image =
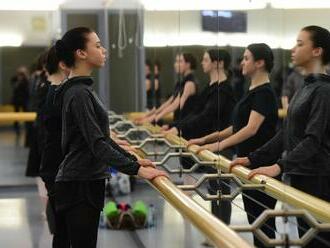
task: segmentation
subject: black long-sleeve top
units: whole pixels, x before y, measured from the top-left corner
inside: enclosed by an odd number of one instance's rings
[[[183,120],[179,120],[173,125],[182,131],[182,136],[187,139],[195,138],[204,136],[210,133],[218,130],[222,130],[226,128],[231,125],[231,115],[234,107],[236,103],[233,91],[229,81],[227,80],[220,83],[215,82],[206,86],[199,96],[194,107],[193,113],[189,115]]]
[[[97,180],[106,178],[109,176],[107,168],[110,166],[123,173],[133,175],[137,174],[139,167],[135,157],[128,153],[120,147],[110,138],[108,114],[105,108],[95,93],[92,87],[93,81],[91,77],[75,77],[70,79],[60,88],[56,97],[62,104],[62,148],[64,159],[60,166],[56,179],[56,181],[70,181]]]
[[[29,97],[29,82],[27,78],[24,78],[19,80],[17,79],[19,78],[15,77],[11,79],[11,84],[13,85],[13,89],[12,102],[14,105],[22,105],[26,107],[28,103]]]
[[[278,132],[276,136],[258,150],[249,154],[249,158],[252,164],[259,166],[277,163],[281,166],[283,172],[290,174],[303,175],[330,175],[330,97],[330,76],[322,74],[316,74],[305,77],[305,82],[303,88],[297,91],[290,103],[287,116],[286,122],[282,130]],[[282,151],[285,151],[284,155],[281,158]]]
[[[50,181],[54,182],[59,166],[63,159],[61,148],[61,124],[61,110],[59,106],[54,104],[55,89],[59,86],[55,85],[49,85],[48,91],[45,102],[43,108],[41,121],[42,121],[45,128],[45,143],[41,160],[40,171],[40,176],[46,181]]]
[[[26,172],[26,176],[40,176],[40,165],[42,157],[43,150],[45,146],[46,136],[46,131],[43,120],[43,108],[46,98],[48,90],[50,83],[44,76],[40,75],[36,80],[32,94],[30,100],[28,109],[31,111],[36,111],[37,114],[36,119],[29,130],[29,135],[28,142],[30,149],[27,164]]]

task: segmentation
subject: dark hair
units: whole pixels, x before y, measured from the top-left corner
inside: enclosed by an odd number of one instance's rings
[[[183,59],[184,57],[185,62],[190,64],[190,69],[195,70],[197,66],[197,63],[195,57],[190,53],[182,53]]]
[[[39,55],[36,60],[35,67],[34,69],[37,70],[44,70],[44,68],[46,61],[47,51],[48,50],[44,51],[40,54]]]
[[[59,68],[59,64],[60,60],[59,60],[57,55],[56,52],[55,46],[52,46],[48,51],[46,58],[46,62],[45,67],[49,75],[51,75],[57,72],[58,72]]]
[[[152,65],[152,63],[150,59],[146,59],[145,64],[147,66],[151,69]]]
[[[265,66],[266,71],[271,72],[272,69],[274,64],[274,57],[273,53],[271,49],[267,44],[263,43],[252,43],[254,44],[250,44],[247,48],[252,54],[254,58],[255,61],[260,60],[264,60]]]
[[[231,57],[229,53],[225,50],[221,49],[211,49],[206,51],[208,53],[210,58],[212,62],[221,61],[223,61],[225,71],[226,69],[227,71],[229,67],[231,62]]]
[[[57,57],[58,55],[59,60],[63,61],[68,67],[70,67],[74,66],[75,61],[74,52],[79,49],[85,49],[86,44],[88,40],[87,35],[93,32],[90,28],[84,27],[77,27],[66,32],[62,38],[62,39],[58,40],[55,45],[56,51]]]
[[[329,63],[330,61],[330,32],[326,29],[318,26],[312,25],[311,26],[307,26],[302,29],[302,31],[306,31],[306,32],[310,33],[310,39],[313,43],[313,47],[315,48],[319,47],[323,49],[322,59],[322,63],[325,65]]]

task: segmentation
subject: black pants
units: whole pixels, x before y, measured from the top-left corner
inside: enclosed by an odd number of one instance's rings
[[[100,211],[98,210],[87,202],[83,202],[67,210],[59,211],[63,214],[68,235],[72,248],[96,248],[97,240],[98,227],[100,215]]]
[[[216,200],[211,202],[211,210],[212,214],[216,216],[218,219],[222,220],[225,224],[229,225],[230,223],[232,209],[231,205],[231,201],[216,201]],[[222,194],[230,194],[230,184],[229,186],[230,181],[229,180],[217,179],[211,179],[213,180],[209,180],[209,186],[208,193],[212,195],[216,195],[217,191],[220,190]]]
[[[56,182],[55,188],[56,194],[56,208],[58,214],[59,212],[64,219],[63,225],[65,225],[68,237],[72,248],[96,248],[98,228],[100,215],[104,202],[105,179],[99,179],[101,180],[82,181],[78,181]]]
[[[330,176],[312,176],[294,175],[290,175],[290,185],[300,190],[324,200],[330,202]],[[321,248],[330,247],[330,232],[322,232],[318,233],[317,237],[311,241],[304,247],[311,248]],[[299,227],[298,229],[300,238],[305,232],[305,230],[309,230],[309,226],[303,219],[298,219],[298,223]]]
[[[16,104],[18,103],[14,104],[14,111],[16,112],[20,112],[22,110],[24,112],[28,111],[27,110],[27,108],[26,104]],[[19,137],[21,132],[20,131],[19,123],[16,120],[13,125],[15,133],[17,138]],[[26,122],[25,125],[26,127]]]
[[[57,212],[56,210],[55,203],[55,184],[54,180],[44,180],[45,184],[48,194],[48,204],[46,214],[47,212],[47,218],[50,231],[53,233],[53,238],[52,247],[55,248],[70,248],[70,244],[69,239],[67,233],[65,220],[64,216],[61,212]]]
[[[244,190],[243,198],[244,208],[247,213],[248,220],[249,224],[252,224],[256,218],[258,218],[266,208],[273,209],[274,209],[277,200],[267,195],[266,194],[256,190],[246,190],[245,192]],[[269,218],[267,222],[261,227],[261,230],[270,238],[275,238],[275,229],[276,231],[275,222],[275,218]],[[256,237],[254,235],[254,245],[259,248],[267,247]],[[259,204],[255,202],[258,202],[265,206],[264,207]]]
[[[225,223],[229,225],[230,223],[232,208],[230,201],[219,201],[215,200],[211,202],[211,210],[212,214]],[[223,194],[230,194],[231,189],[230,186],[230,180],[225,179],[212,179],[208,180],[209,184],[208,191],[210,195],[216,195],[218,190]],[[181,166],[185,169],[189,169],[194,165],[195,161],[188,157],[180,157]],[[217,170],[215,168],[208,166],[201,166],[194,172],[213,174],[217,173]],[[230,159],[232,156],[232,150],[226,150],[221,153],[221,155],[226,157]]]

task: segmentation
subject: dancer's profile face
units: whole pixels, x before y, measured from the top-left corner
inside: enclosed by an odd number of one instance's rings
[[[256,68],[254,58],[252,53],[247,49],[245,49],[242,61],[241,60],[242,74],[246,76],[251,76],[256,70]]]
[[[313,43],[311,39],[310,38],[310,33],[306,31],[302,30],[303,31],[300,31],[297,38],[296,45],[292,48],[291,55],[292,62],[295,66],[306,67],[315,57],[315,49],[318,49],[313,47]]]
[[[203,56],[202,62],[201,63],[203,70],[204,73],[209,73],[212,69],[212,62],[208,52],[205,52]]]
[[[176,55],[174,65],[174,69],[177,74],[181,73],[180,72],[179,63],[180,55]]]
[[[101,44],[101,42],[99,38],[95,32],[92,32],[87,35],[87,39],[86,48],[82,51],[85,57],[84,56],[85,61],[91,65],[91,67],[99,68],[103,66],[104,66],[106,59],[106,50]]]

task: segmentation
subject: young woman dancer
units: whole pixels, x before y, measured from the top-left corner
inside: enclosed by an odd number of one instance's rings
[[[174,113],[174,121],[181,119],[188,115],[191,111],[195,103],[196,98],[198,93],[198,84],[193,73],[196,68],[196,60],[192,54],[188,53],[177,54],[174,65],[175,71],[178,75],[179,78],[175,86],[173,93],[168,100],[164,103],[158,108],[150,111],[145,115],[143,117],[136,120],[136,123],[140,124],[146,122],[157,122],[166,115],[170,113]]]
[[[93,80],[90,76],[93,70],[104,66],[106,58],[106,51],[102,46],[97,34],[88,28],[80,27],[68,31],[62,38],[56,42],[56,51],[58,58],[66,64],[71,70],[69,78],[58,91],[54,100],[60,104],[62,111],[62,150],[64,158],[60,166],[56,179],[55,191],[56,209],[64,216],[67,228],[67,232],[72,248],[87,247],[96,248],[97,234],[100,212],[103,207],[104,197],[105,179],[109,177],[108,165],[124,173],[132,175],[138,175],[146,179],[152,179],[165,173],[153,168],[152,162],[148,160],[138,160],[115,143],[110,137],[108,113],[92,88]]]
[[[330,33],[328,30],[318,26],[307,26],[300,31],[297,38],[297,42],[292,51],[292,61],[295,66],[299,66],[305,75],[304,86],[295,93],[289,105],[286,122],[282,129],[277,133],[275,137],[259,149],[233,161],[232,166],[240,165],[247,166],[254,168],[264,165],[271,165],[252,170],[249,176],[252,177],[257,174],[263,174],[272,177],[278,176],[282,172],[289,176],[291,185],[296,188],[327,201],[330,201],[330,108],[330,78],[326,73],[326,66],[330,61]],[[329,233],[320,233],[317,238],[303,247],[330,247],[330,238]],[[304,234],[308,226],[303,220],[298,219],[300,237]],[[281,153],[286,152],[283,157]]]
[[[233,90],[231,86],[230,79],[228,75],[231,58],[229,54],[226,50],[218,49],[210,49],[204,53],[202,61],[203,72],[209,75],[210,81],[198,97],[192,113],[182,120],[179,120],[172,125],[172,128],[163,133],[179,134],[180,129],[183,138],[188,139],[199,137],[218,130],[223,130],[231,125],[231,114],[236,103]],[[231,212],[231,201],[222,201],[219,205],[218,201],[211,201],[211,213],[227,224],[230,224]],[[219,190],[224,194],[230,194],[230,186],[228,180],[223,180],[213,179],[208,181],[209,185],[208,192],[214,196]],[[186,159],[182,158],[181,161],[184,167],[193,165],[195,162],[190,159]],[[232,149],[225,150],[220,153],[231,160],[233,155]],[[211,167],[204,167],[199,170],[204,173],[216,173],[217,171]],[[202,244],[209,245],[208,239]]]
[[[237,156],[245,156],[257,148],[264,144],[275,135],[277,120],[278,120],[277,113],[278,109],[275,94],[270,85],[269,75],[273,66],[273,54],[269,46],[263,43],[251,44],[245,50],[242,62],[242,73],[251,79],[251,84],[249,90],[236,105],[233,114],[233,125],[222,131],[213,133],[204,137],[195,140],[191,140],[189,144],[203,144],[199,151],[207,149],[214,152],[222,151],[227,148],[235,146]],[[264,205],[271,209],[275,207],[276,200],[256,190],[244,191],[243,198],[244,206],[250,224],[265,210]],[[270,218],[262,228],[263,232],[272,238],[275,238],[275,220]],[[263,243],[254,236],[254,244],[258,247],[264,247]],[[206,143],[212,143],[204,145]]]

